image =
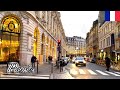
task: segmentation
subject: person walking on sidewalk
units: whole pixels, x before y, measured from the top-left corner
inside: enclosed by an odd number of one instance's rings
[[[62,58],[60,60],[60,72],[64,71],[63,70],[64,62],[64,57],[62,55]]]
[[[35,68],[35,63],[37,58],[33,55],[31,58],[31,63],[33,68]]]
[[[49,55],[48,58],[48,60],[49,64],[53,62],[52,61],[53,57]]]
[[[110,58],[106,57],[105,60],[105,62],[107,69],[105,70],[109,71],[111,60],[110,62]]]

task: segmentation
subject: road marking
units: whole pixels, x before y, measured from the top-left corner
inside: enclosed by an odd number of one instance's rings
[[[113,75],[118,76],[120,76],[120,75],[113,73],[114,72],[104,71],[106,72]]]
[[[79,69],[80,74],[87,74],[81,69]]]
[[[109,75],[99,70],[96,70],[97,72],[103,75],[108,75],[109,77]]]
[[[71,72],[70,73],[74,75],[78,74],[79,73],[75,70],[73,69],[69,71]]]
[[[89,73],[93,75],[98,75],[96,73],[91,70],[88,70]]]
[[[32,79],[49,79],[49,77],[44,77],[32,76],[17,76],[11,75],[13,76],[9,75],[2,75],[1,79],[2,78],[8,78],[6,77],[11,78],[18,78],[18,79],[20,78],[25,79],[23,78],[29,79],[27,78]]]
[[[113,72],[119,74],[120,74],[120,72]]]

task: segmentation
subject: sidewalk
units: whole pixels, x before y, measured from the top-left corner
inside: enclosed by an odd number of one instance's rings
[[[18,75],[34,75],[39,74],[43,75],[46,74],[50,74],[51,72],[51,68],[50,67],[52,66],[46,63],[44,64],[39,64],[38,67],[38,74],[37,71],[37,64],[34,70],[36,71],[33,73],[21,73]],[[2,73],[7,74],[6,72],[7,66],[5,65],[0,65],[0,72],[4,72]]]
[[[60,72],[60,69],[57,69],[55,66],[54,68],[55,64],[53,64],[53,73],[51,72],[52,66],[51,68],[51,64],[45,63],[43,64],[39,64],[38,69],[38,74],[37,71],[37,67],[35,68],[35,72],[33,73],[27,73],[13,74],[15,73],[11,74],[6,73],[6,70],[7,66],[5,65],[0,65],[0,74],[8,76],[7,75],[11,76],[9,75],[23,76],[33,76],[46,75],[50,75],[49,79],[73,79],[73,78],[65,68],[65,66],[63,72]]]
[[[120,63],[119,63],[115,65],[111,65],[111,67],[110,68],[117,71],[120,71]],[[97,64],[101,66],[106,67],[104,60],[100,60],[100,61],[95,64]]]

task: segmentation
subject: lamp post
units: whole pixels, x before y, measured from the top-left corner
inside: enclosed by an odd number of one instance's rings
[[[103,58],[103,49],[101,50],[102,54],[102,60]]]
[[[76,47],[77,57],[78,55],[78,47]]]

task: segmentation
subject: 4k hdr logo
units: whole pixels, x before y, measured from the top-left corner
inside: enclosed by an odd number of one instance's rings
[[[34,71],[34,67],[33,69],[31,65],[30,65],[22,67],[21,68],[17,62],[11,62],[8,64],[7,73],[28,73],[26,72],[33,73]]]

